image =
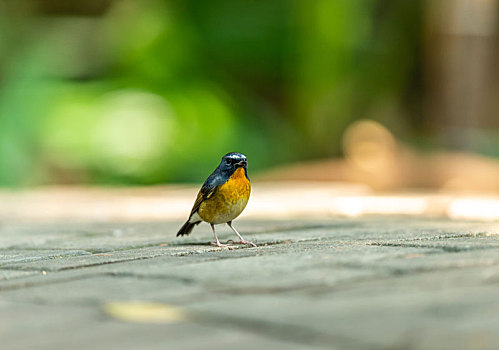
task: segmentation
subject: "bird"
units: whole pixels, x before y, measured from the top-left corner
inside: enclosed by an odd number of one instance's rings
[[[240,215],[247,205],[251,191],[251,184],[247,172],[247,159],[245,155],[237,152],[232,152],[224,155],[221,160],[220,164],[206,180],[202,186],[198,194],[191,211],[188,219],[178,232],[176,236],[180,236],[189,235],[195,226],[199,224],[203,221],[210,224],[215,240],[212,244],[218,247],[229,247],[229,245],[220,243],[215,230],[215,225],[226,223],[238,237],[241,241],[233,242],[235,244],[246,244],[256,247],[255,243],[245,240],[233,226],[232,221]]]

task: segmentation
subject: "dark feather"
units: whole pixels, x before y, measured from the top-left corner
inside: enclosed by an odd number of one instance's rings
[[[194,227],[194,226],[199,224],[201,222],[199,221],[195,223],[190,223],[188,220],[180,229],[178,232],[176,236],[178,237],[179,236],[189,235]]]

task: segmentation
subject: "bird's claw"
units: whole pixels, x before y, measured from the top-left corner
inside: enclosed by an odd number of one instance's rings
[[[227,242],[231,242],[233,244],[246,244],[250,245],[254,247],[257,247],[257,245],[252,242],[244,240],[238,241],[234,241],[230,240]]]
[[[234,248],[229,245],[225,244],[221,244],[220,242],[210,242],[210,245],[218,247],[223,248],[233,249]]]

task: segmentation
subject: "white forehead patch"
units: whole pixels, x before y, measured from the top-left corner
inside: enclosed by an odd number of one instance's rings
[[[246,157],[244,155],[240,154],[230,154],[225,157],[226,158],[235,159],[237,160],[242,159],[246,159]]]

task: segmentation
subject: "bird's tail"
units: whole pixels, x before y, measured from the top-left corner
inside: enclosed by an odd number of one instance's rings
[[[176,236],[178,237],[179,236],[189,235],[194,227],[194,226],[199,224],[201,222],[199,221],[194,223],[190,223],[188,220],[180,229],[177,234]]]

